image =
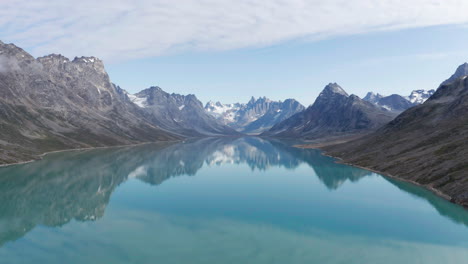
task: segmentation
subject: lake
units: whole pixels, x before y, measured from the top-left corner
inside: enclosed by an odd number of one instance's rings
[[[336,163],[333,158],[323,156],[319,150],[293,148],[292,142],[270,141],[253,137],[240,138],[208,138],[177,143],[148,144],[140,146],[54,153],[37,162],[0,168],[0,263],[280,263],[466,263],[468,259],[468,212],[459,206],[452,204],[417,186],[388,178],[369,171]]]

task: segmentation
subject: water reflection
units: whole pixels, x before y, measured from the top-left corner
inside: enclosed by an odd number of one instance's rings
[[[468,226],[468,211],[460,206],[452,203],[446,200],[440,198],[435,195],[430,191],[410,183],[404,182],[389,178],[384,178],[388,181],[400,189],[417,197],[425,200],[431,204],[438,212],[439,214],[448,218],[454,222],[459,224],[463,224]]]
[[[294,148],[290,142],[272,141],[252,137],[250,138],[209,138],[172,144],[153,144],[134,147],[60,153],[49,155],[43,160],[27,164],[8,167],[0,169],[0,246],[6,242],[18,239],[38,225],[53,226],[61,226],[74,219],[78,221],[93,221],[102,217],[111,195],[117,186],[131,178],[135,178],[152,185],[157,185],[170,178],[182,175],[195,175],[204,165],[239,164],[246,164],[253,170],[267,170],[272,167],[297,168],[302,164],[308,164],[323,184],[330,190],[335,190],[348,180],[354,182],[370,174],[368,171],[334,163],[332,159],[322,155],[316,150]],[[421,189],[390,180],[390,182],[403,190],[428,200],[441,214],[466,225],[468,217],[466,211],[453,209],[452,205],[430,194],[421,193]]]

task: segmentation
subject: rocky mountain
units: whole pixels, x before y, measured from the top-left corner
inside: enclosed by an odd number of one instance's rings
[[[242,104],[238,103],[234,104],[223,104],[219,102],[208,102],[205,107],[205,111],[223,123],[243,133],[257,134],[269,129],[274,125],[305,109],[300,103],[293,99],[288,99],[283,102],[281,101],[272,101],[265,97],[261,97],[256,100],[253,96],[247,104]]]
[[[364,98],[363,99],[363,100],[376,104],[378,104],[379,100],[385,97],[386,96],[380,95],[382,94],[372,92],[368,92]]]
[[[445,85],[457,80],[460,78],[461,78],[468,75],[468,63],[464,63],[458,67],[453,75],[449,78],[443,82],[442,81],[442,85]]]
[[[413,90],[409,97],[405,97],[397,94],[393,94],[389,96],[384,96],[380,94],[376,94],[372,92],[368,92],[366,96],[363,99],[366,101],[370,102],[387,110],[393,112],[400,113],[414,106],[422,103],[430,97],[435,91],[434,89],[426,91],[427,90]]]
[[[132,95],[127,93],[128,99],[140,108],[145,114],[146,119],[150,121],[151,123],[169,131],[185,136],[191,137],[198,136],[233,135],[240,135],[240,133],[229,127],[221,123],[212,116],[206,113],[202,103],[192,94],[186,96],[174,93],[170,94],[164,91],[159,87],[151,87],[136,94]]]
[[[375,130],[393,119],[397,115],[361,99],[355,95],[348,95],[337,83],[329,83],[323,90],[313,104],[305,110],[296,114],[272,127],[269,131],[262,133],[262,136],[291,138],[289,137],[299,137],[307,139],[313,139],[348,136],[360,134]]]
[[[346,143],[325,148],[331,155],[343,158],[344,162],[366,167],[413,182],[423,185],[444,196],[454,202],[468,207],[468,182],[466,177],[468,169],[468,111],[468,72],[457,79],[449,82],[443,82],[436,92],[424,103],[409,109],[404,112],[391,122],[378,130],[374,133],[360,139]],[[466,64],[460,66],[464,68]]]
[[[0,43],[0,163],[9,163],[33,159],[43,152],[65,149],[133,144],[143,142],[180,139],[180,137],[146,121],[139,108],[131,102],[123,100],[116,86],[111,83],[105,69],[102,61],[94,57],[83,57],[70,60],[60,55],[54,54],[36,59],[16,45]]]
[[[409,101],[415,105],[421,104],[423,103],[431,96],[435,93],[435,91],[434,89],[428,90],[423,90],[419,89],[421,90],[413,90],[409,97],[408,98]]]
[[[393,94],[389,96],[384,96],[380,94],[376,94],[372,92],[368,92],[366,96],[362,99],[364,100],[372,103],[389,111],[397,113],[403,112],[405,110],[413,106],[415,105],[412,103],[406,98],[402,96],[395,94]]]

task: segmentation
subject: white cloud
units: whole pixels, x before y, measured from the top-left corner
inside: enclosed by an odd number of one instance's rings
[[[0,4],[0,40],[13,42],[28,49],[36,56],[55,52],[59,52],[71,57],[79,55],[96,55],[107,61],[114,61],[156,56],[187,50],[224,50],[251,47],[266,46],[284,41],[301,38],[308,39],[315,39],[347,34],[438,25],[468,23],[468,0],[308,0],[275,0],[265,1],[243,0],[82,0],[37,0],[33,1],[19,0],[2,0]]]

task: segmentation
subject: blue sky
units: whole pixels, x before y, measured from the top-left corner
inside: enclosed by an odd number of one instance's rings
[[[452,74],[458,65],[468,60],[467,48],[468,36],[468,0],[274,0],[266,1],[244,0],[76,0],[1,0],[0,5],[0,40],[14,43],[36,56],[59,53],[72,58],[76,56],[95,56],[103,59],[112,81],[131,92],[135,92],[153,85],[158,85],[167,91],[185,94],[193,93],[205,103],[209,100],[227,102],[247,102],[251,96],[266,96],[275,100],[294,98],[306,105],[311,104],[324,86],[330,82],[338,82],[345,90],[363,97],[368,90],[385,94],[398,93],[407,96],[413,89],[432,89]]]
[[[468,27],[456,26],[438,26],[414,29],[353,35],[312,42],[301,40],[291,41],[262,48],[246,48],[232,51],[214,52],[186,52],[174,55],[115,63],[106,66],[113,81],[133,92],[152,85],[160,86],[167,91],[185,94],[190,93],[196,94],[203,102],[210,100],[225,102],[247,102],[251,96],[266,96],[272,99],[279,100],[294,98],[306,105],[311,104],[324,86],[330,82],[337,82],[349,93],[353,93],[363,97],[369,90],[389,95],[393,93],[408,95],[413,89],[434,89],[454,72],[457,66],[468,60]]]

